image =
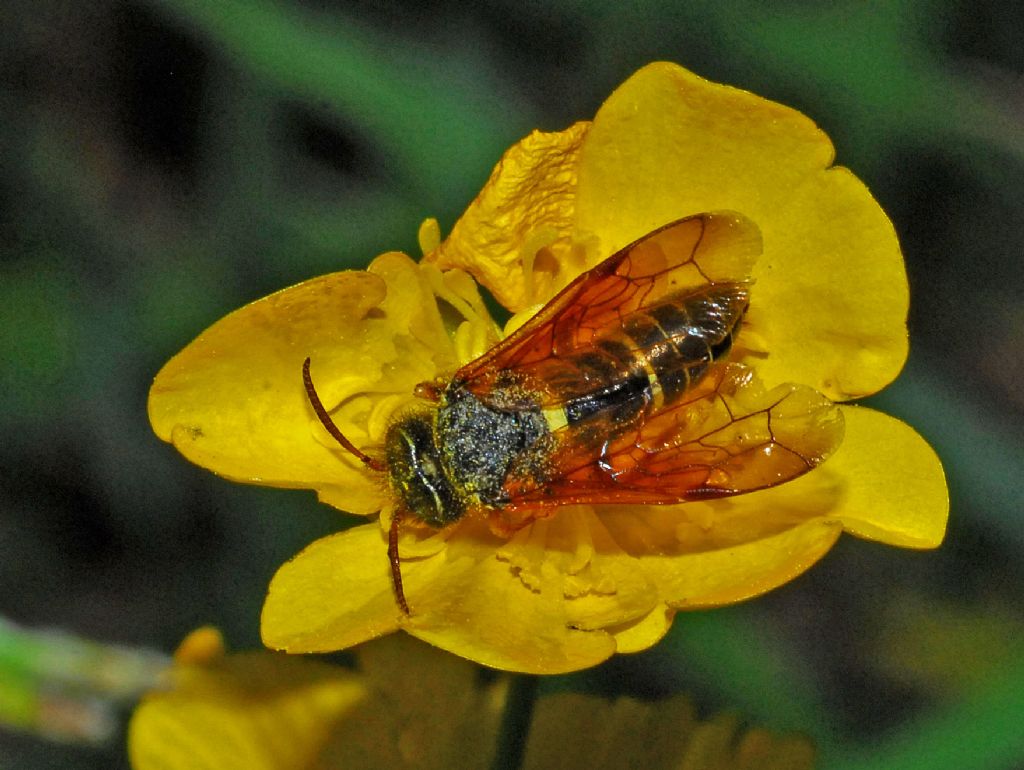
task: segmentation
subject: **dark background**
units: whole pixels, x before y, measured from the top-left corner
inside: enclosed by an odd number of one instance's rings
[[[948,473],[952,502],[948,541],[938,552],[908,552],[845,538],[812,572],[764,599],[734,608],[679,617],[670,638],[652,651],[541,685],[616,694],[692,693],[704,713],[729,707],[757,723],[811,734],[827,768],[1024,768],[1024,739],[1013,715],[1024,714],[1022,431],[1024,411],[1024,5],[1008,2],[803,3],[676,2],[426,3],[171,0],[146,2],[6,0],[0,20],[0,616],[31,627],[58,627],[98,641],[171,650],[187,631],[206,622],[223,627],[232,647],[256,647],[263,592],[276,567],[315,538],[341,527],[344,518],[305,493],[236,486],[190,465],[150,433],[145,408],[148,385],[160,366],[209,324],[247,301],[316,274],[365,265],[375,254],[396,248],[415,254],[420,220],[435,215],[446,232],[486,178],[502,150],[533,128],[555,130],[592,116],[604,97],[639,66],[661,58],[800,109],[825,129],[837,147],[837,163],[851,167],[872,189],[900,233],[911,284],[911,358],[900,381],[870,403],[909,421],[937,448]],[[98,748],[50,743],[0,728],[0,768],[115,767],[125,764],[120,742]]]

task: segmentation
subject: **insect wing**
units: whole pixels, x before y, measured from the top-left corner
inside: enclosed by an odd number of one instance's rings
[[[552,436],[557,442],[548,459],[548,472],[542,480],[534,474],[511,474],[506,484],[510,510],[544,509],[556,504],[603,503],[661,504],[728,496],[770,487],[800,476],[825,460],[842,443],[843,418],[838,406],[809,387],[787,384],[766,392],[747,367],[739,364],[718,365],[683,401],[662,412],[653,414],[637,428],[601,442],[594,433],[564,431]]]
[[[700,214],[667,224],[624,248],[573,281],[519,329],[482,356],[460,369],[453,379],[486,403],[499,378],[518,378],[545,407],[581,394],[593,385],[581,381],[574,390],[572,377],[560,377],[560,358],[587,350],[598,336],[609,329],[621,327],[623,317],[653,305],[666,298],[720,282],[745,283],[761,250],[760,232],[754,223],[733,211]]]

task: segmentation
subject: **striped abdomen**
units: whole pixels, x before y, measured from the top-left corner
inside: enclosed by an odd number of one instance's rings
[[[583,379],[594,384],[594,388],[566,402],[564,416],[569,426],[600,417],[620,425],[631,421],[652,409],[660,409],[676,402],[705,375],[710,364],[727,354],[748,303],[746,284],[729,283],[708,286],[695,292],[672,298],[624,318],[621,327],[595,341],[589,351],[568,355],[563,361],[575,368]]]

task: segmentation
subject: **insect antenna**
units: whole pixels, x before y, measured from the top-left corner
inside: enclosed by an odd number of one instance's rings
[[[342,433],[333,421],[319,397],[313,384],[310,372],[311,359],[307,357],[303,364],[303,380],[308,400],[322,425],[341,446],[360,460],[368,467],[374,471],[383,472],[386,468],[382,462],[369,456],[358,448],[348,439]]]
[[[393,512],[389,531],[388,554],[391,567],[393,585],[396,597],[401,609],[406,616],[410,616],[411,612],[404,593],[398,549],[398,537],[400,524],[404,516],[402,509],[398,508]]]

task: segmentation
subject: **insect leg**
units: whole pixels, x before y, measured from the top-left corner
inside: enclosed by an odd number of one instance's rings
[[[445,386],[444,382],[440,380],[422,382],[416,385],[413,392],[415,396],[435,404],[440,402]]]
[[[399,508],[393,512],[389,531],[388,554],[391,568],[393,587],[399,605],[405,615],[410,617],[411,613],[404,593],[398,549],[398,537],[400,524],[404,516],[404,511]]]

